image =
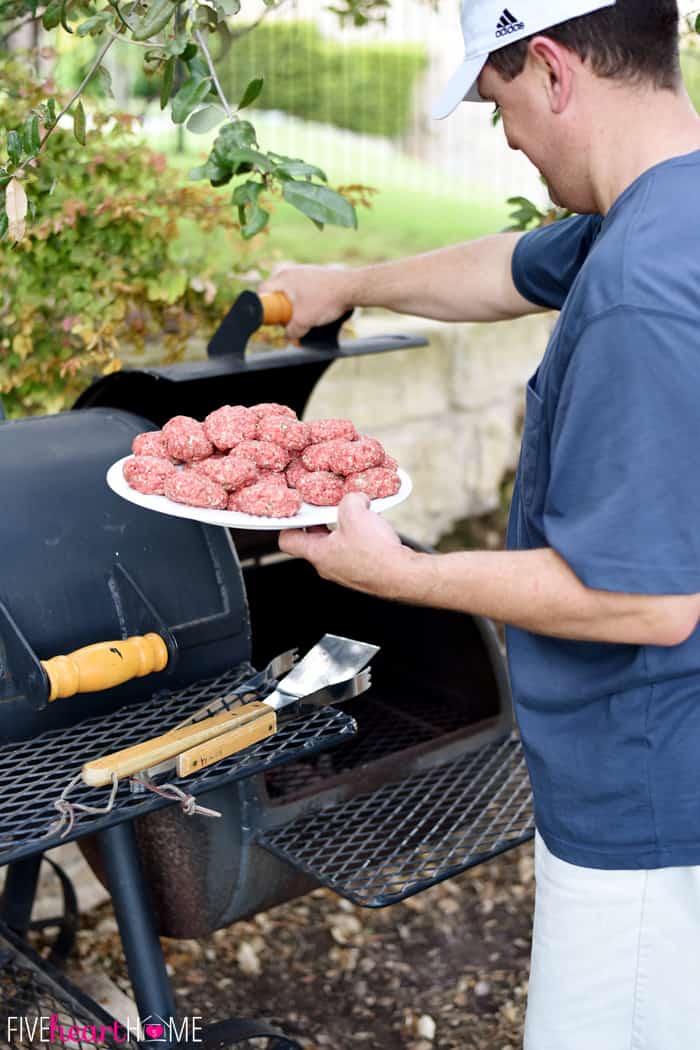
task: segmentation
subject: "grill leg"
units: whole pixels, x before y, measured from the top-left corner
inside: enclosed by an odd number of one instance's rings
[[[29,928],[32,909],[36,894],[42,855],[37,854],[8,865],[4,890],[0,902],[0,917],[8,927],[21,937],[25,938]]]
[[[99,842],[129,974],[140,1017],[144,1019],[153,1015],[167,1024],[171,1019],[176,1020],[174,997],[165,965],[161,944],[157,933],[132,822],[124,822],[99,832]],[[153,1046],[154,1050],[167,1050],[163,1041],[153,1042],[147,1041],[141,1044],[145,1047]]]

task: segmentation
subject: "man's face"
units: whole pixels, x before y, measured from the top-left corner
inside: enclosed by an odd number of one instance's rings
[[[570,124],[559,114],[552,114],[541,71],[528,60],[524,71],[513,80],[507,81],[487,62],[478,80],[479,91],[483,98],[494,102],[499,108],[506,140],[511,149],[523,152],[543,176],[551,198],[555,204],[575,210],[586,210],[582,205],[584,174],[577,159],[579,152],[570,137]]]

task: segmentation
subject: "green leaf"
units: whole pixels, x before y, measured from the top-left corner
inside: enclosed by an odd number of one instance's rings
[[[700,14],[699,14],[696,19],[695,24],[695,32],[700,33]]]
[[[0,240],[4,239],[6,235],[8,230],[9,222],[8,217],[3,206],[2,212],[0,212]]]
[[[196,52],[191,58],[185,58],[183,52],[183,59],[186,63],[191,75],[197,78],[208,77],[210,73],[206,60]]]
[[[202,79],[198,77],[191,77],[182,84],[172,102],[172,121],[177,124],[183,123],[209,93],[211,89],[211,79],[207,77]]]
[[[19,133],[15,130],[10,130],[7,135],[7,151],[9,159],[15,165],[19,163],[22,156],[23,150],[22,140]]]
[[[34,157],[38,152],[40,148],[40,141],[39,120],[37,114],[31,114],[24,122],[22,133],[22,141],[24,152]]]
[[[240,12],[241,6],[240,0],[217,0],[217,6],[220,8],[224,15],[228,17],[237,15]]]
[[[53,0],[47,7],[42,17],[42,25],[45,29],[50,30],[56,28],[59,24],[61,20],[62,10],[63,5],[61,0]]]
[[[357,219],[354,207],[344,198],[327,187],[304,181],[292,181],[283,182],[283,196],[286,201],[316,222],[350,228],[357,228]]]
[[[132,38],[136,41],[146,41],[164,29],[174,15],[177,5],[170,0],[152,0],[145,16],[136,23],[132,30]]]
[[[166,63],[164,68],[160,94],[160,106],[161,110],[165,109],[171,96],[174,79],[176,63],[176,58],[171,56]]]
[[[238,105],[238,110],[245,108],[251,104],[260,94],[262,90],[264,82],[264,78],[253,78],[248,84]]]
[[[197,54],[197,45],[190,41],[182,52],[180,56],[184,62],[191,63],[194,58]]]
[[[273,172],[275,177],[292,179],[303,178],[318,178],[325,182],[327,177],[323,170],[313,165],[310,165],[299,159],[286,158],[280,163],[275,165]]]
[[[114,96],[112,88],[112,79],[109,71],[105,66],[101,65],[97,68],[97,75],[106,97],[110,99],[114,99]]]
[[[102,11],[81,23],[77,30],[78,37],[84,37],[88,35],[96,36],[103,32],[108,22],[111,21],[112,16],[110,12]]]
[[[74,134],[76,139],[81,145],[85,145],[86,141],[86,120],[85,113],[82,101],[78,101],[77,105],[74,112]]]
[[[255,168],[263,172],[268,172],[272,171],[272,166],[266,155],[258,151],[246,147],[236,148],[230,145],[224,153],[217,152],[214,160],[231,170],[233,174],[244,174]]]
[[[258,198],[264,187],[263,183],[249,180],[235,188],[231,202],[237,207],[241,233],[244,239],[249,240],[263,229],[269,220],[269,213],[259,205]]]
[[[214,160],[223,165],[232,166],[233,161],[229,164],[229,155],[243,149],[251,149],[257,146],[256,132],[252,124],[246,121],[238,120],[225,125],[220,130],[214,142],[212,149],[212,156]]]
[[[222,107],[218,105],[208,105],[192,114],[186,123],[187,130],[194,134],[205,134],[221,123],[225,119],[226,115]]]
[[[183,56],[187,49],[191,47],[194,48],[192,54],[196,53],[196,46],[190,42],[188,35],[184,32],[178,32],[175,36],[168,40],[164,48],[166,55],[173,57]]]

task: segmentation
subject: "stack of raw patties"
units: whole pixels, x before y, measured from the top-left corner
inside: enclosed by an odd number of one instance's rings
[[[226,405],[209,414],[203,422],[183,415],[172,417],[161,430],[139,434],[131,445],[134,455],[123,464],[124,477],[130,486],[144,495],[163,495],[176,502],[197,507],[238,512],[265,517],[294,517],[305,503],[315,506],[336,506],[346,493],[360,491],[374,499],[395,495],[400,487],[397,463],[375,438],[359,435],[351,420],[331,419],[301,422],[292,408],[270,402],[249,407]]]

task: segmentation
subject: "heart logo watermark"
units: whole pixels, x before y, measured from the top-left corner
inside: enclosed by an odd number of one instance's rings
[[[148,1039],[157,1039],[162,1037],[164,1033],[164,1028],[162,1024],[147,1024],[144,1029],[144,1033]]]

